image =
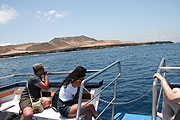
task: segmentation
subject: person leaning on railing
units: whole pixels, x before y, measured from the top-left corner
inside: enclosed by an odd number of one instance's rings
[[[19,104],[21,109],[23,112],[23,120],[31,120],[33,116],[34,112],[32,108],[31,100],[30,99],[30,94],[33,101],[34,102],[40,100],[43,106],[43,108],[46,108],[50,106],[52,102],[51,99],[50,99],[46,97],[41,97],[42,93],[41,94],[41,89],[49,89],[49,83],[48,76],[48,72],[45,72],[44,70],[46,67],[40,63],[37,63],[33,65],[34,75],[30,76],[28,80],[24,90],[23,91],[21,95],[20,102]],[[44,75],[44,80],[42,79],[41,75]],[[27,86],[28,84],[28,88]]]
[[[179,114],[180,112],[178,112],[180,109],[180,89],[178,88],[171,89],[167,82],[167,80],[158,73],[156,73],[156,75],[155,73],[153,77],[154,79],[157,78],[159,80],[164,91],[164,95],[165,94],[163,98],[162,113],[157,112],[157,117],[158,115],[161,119],[162,120],[173,120],[175,116],[176,120],[177,118],[177,116],[180,116],[176,114],[178,113]]]

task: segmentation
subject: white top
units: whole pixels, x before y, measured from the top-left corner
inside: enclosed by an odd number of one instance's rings
[[[73,100],[74,95],[77,93],[77,87],[73,87],[71,83],[70,84],[69,83],[65,89],[65,86],[62,86],[59,93],[59,98],[64,102],[69,100]]]

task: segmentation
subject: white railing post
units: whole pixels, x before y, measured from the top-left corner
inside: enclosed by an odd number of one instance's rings
[[[112,114],[111,120],[113,120],[114,116],[115,107],[115,103],[117,91],[117,87],[118,77],[115,82],[114,89],[114,94],[113,101]],[[118,62],[119,74],[120,76],[121,73],[120,62]]]
[[[78,105],[76,119],[78,120],[80,115],[81,105],[82,98],[83,94],[83,89],[85,81],[86,80],[83,80],[80,87],[79,99],[78,100]]]

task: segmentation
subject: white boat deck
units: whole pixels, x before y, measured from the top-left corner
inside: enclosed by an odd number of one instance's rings
[[[12,91],[12,94],[9,95],[1,98],[1,101],[3,101],[0,107],[0,111],[3,111],[10,112],[14,113],[18,115],[20,110],[19,104],[20,94],[16,92],[22,91],[19,93],[21,93],[24,88],[25,87],[18,87],[14,88],[6,91]],[[62,117],[60,113],[55,111],[52,107],[45,109],[42,113],[34,114],[34,119],[43,120],[76,120],[76,118],[68,118]],[[99,102],[99,98],[100,96],[96,98],[91,102],[95,105],[95,109],[97,110]],[[101,87],[99,88],[91,89],[90,94],[95,95],[100,91]],[[45,92],[56,91],[56,88],[51,88],[47,91],[43,91]],[[80,120],[84,120],[85,118],[84,114],[83,116],[82,114],[79,118]],[[83,101],[88,101],[88,99],[83,99]]]
[[[13,101],[9,101],[2,104],[0,108],[0,111],[6,110],[8,112],[12,112],[18,114],[19,114],[20,107],[19,106],[19,101],[17,101],[11,100]]]
[[[38,118],[38,120],[75,120],[75,118],[68,118],[62,117],[60,113],[55,111],[55,110],[52,109],[52,107],[45,109],[42,113],[34,114],[34,117],[32,118]],[[19,106],[19,101],[17,100],[11,100],[13,101],[6,102],[1,105],[0,110],[1,111],[6,109],[6,112],[12,112],[16,114],[19,114],[20,107]],[[81,117],[80,115],[80,119],[83,120],[86,118],[82,115]]]

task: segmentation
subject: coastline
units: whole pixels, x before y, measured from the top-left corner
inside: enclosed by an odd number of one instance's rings
[[[84,50],[90,50],[99,49],[112,48],[127,47],[137,46],[150,45],[165,44],[171,44],[175,42],[169,41],[156,41],[154,42],[150,42],[134,43],[127,43],[117,44],[105,45],[101,45],[86,47],[79,47],[67,48],[63,49],[51,50],[46,51],[30,52],[14,53],[10,54],[0,55],[0,58],[5,58],[25,56],[39,55],[44,54],[56,53],[65,52],[79,51]]]

